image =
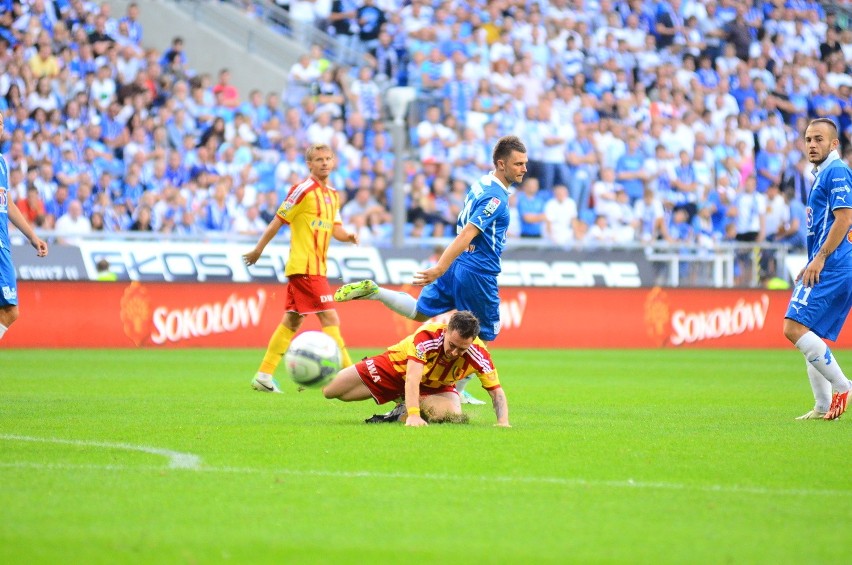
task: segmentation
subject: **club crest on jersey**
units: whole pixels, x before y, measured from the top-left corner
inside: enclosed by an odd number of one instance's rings
[[[418,344],[415,348],[415,354],[417,358],[418,359],[424,361],[426,360],[426,353],[422,345],[423,344]]]
[[[850,229],[847,233],[846,238],[847,242],[852,243],[852,229]]]
[[[485,207],[483,212],[487,215],[491,215],[497,210],[501,203],[500,199],[494,196]]]
[[[7,191],[6,187],[0,186],[0,210],[7,211],[8,202]]]
[[[806,226],[809,228],[813,227],[813,209],[809,206],[807,207],[806,208]]]

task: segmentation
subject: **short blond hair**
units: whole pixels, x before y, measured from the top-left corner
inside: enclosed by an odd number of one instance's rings
[[[331,147],[329,145],[321,143],[312,144],[306,149],[305,156],[306,161],[311,161],[314,156],[314,154],[320,151],[327,151],[333,154]]]

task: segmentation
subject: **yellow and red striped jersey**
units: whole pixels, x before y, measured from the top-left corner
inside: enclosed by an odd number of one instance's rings
[[[446,323],[426,323],[415,332],[387,350],[387,354],[397,373],[405,378],[407,361],[412,360],[424,365],[422,384],[427,387],[436,388],[444,386],[451,386],[456,382],[472,374],[476,374],[485,389],[491,390],[500,387],[498,375],[490,355],[484,343],[477,336],[468,350],[454,361],[445,358],[443,348]]]
[[[327,270],[326,259],[334,225],[342,223],[339,214],[339,194],[330,186],[323,187],[316,179],[310,177],[301,183],[291,187],[286,198],[277,211],[278,218],[290,225],[291,233],[290,249],[284,275],[300,274],[325,276]]]

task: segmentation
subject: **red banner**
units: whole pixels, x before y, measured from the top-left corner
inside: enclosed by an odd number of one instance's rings
[[[20,317],[0,343],[1,347],[263,347],[284,313],[283,284],[191,283],[24,282],[19,284]],[[782,334],[782,323],[789,299],[789,291],[655,288],[629,289],[502,288],[502,329],[495,345],[502,348],[636,348],[665,347],[740,348],[777,348],[790,346]],[[417,323],[403,318],[373,300],[337,304],[344,336],[349,346],[383,348],[416,329]],[[316,316],[308,316],[303,329],[319,329]],[[852,338],[842,334],[838,346],[852,346]],[[414,294],[419,290],[411,287],[394,287]]]

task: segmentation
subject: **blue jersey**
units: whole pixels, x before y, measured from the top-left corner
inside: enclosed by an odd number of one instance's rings
[[[842,208],[852,208],[852,172],[834,150],[825,161],[818,167],[806,210],[807,218],[807,245],[809,261],[812,260],[825,241],[835,219],[833,211]],[[825,261],[824,270],[852,269],[852,231]]]
[[[9,186],[8,164],[0,154],[0,306],[17,305],[17,291],[14,266],[12,262],[10,241],[8,230],[8,210],[9,202],[12,196]]]
[[[459,215],[457,225],[457,234],[470,222],[477,227],[480,233],[475,236],[468,249],[456,259],[459,264],[483,274],[499,275],[501,268],[501,256],[506,240],[506,236],[509,225],[508,187],[504,187],[496,177],[489,173],[473,184],[466,195],[463,208]]]
[[[10,242],[8,228],[8,200],[13,197],[9,187],[9,172],[8,165],[4,157],[0,154],[0,251],[10,252],[11,247]]]

